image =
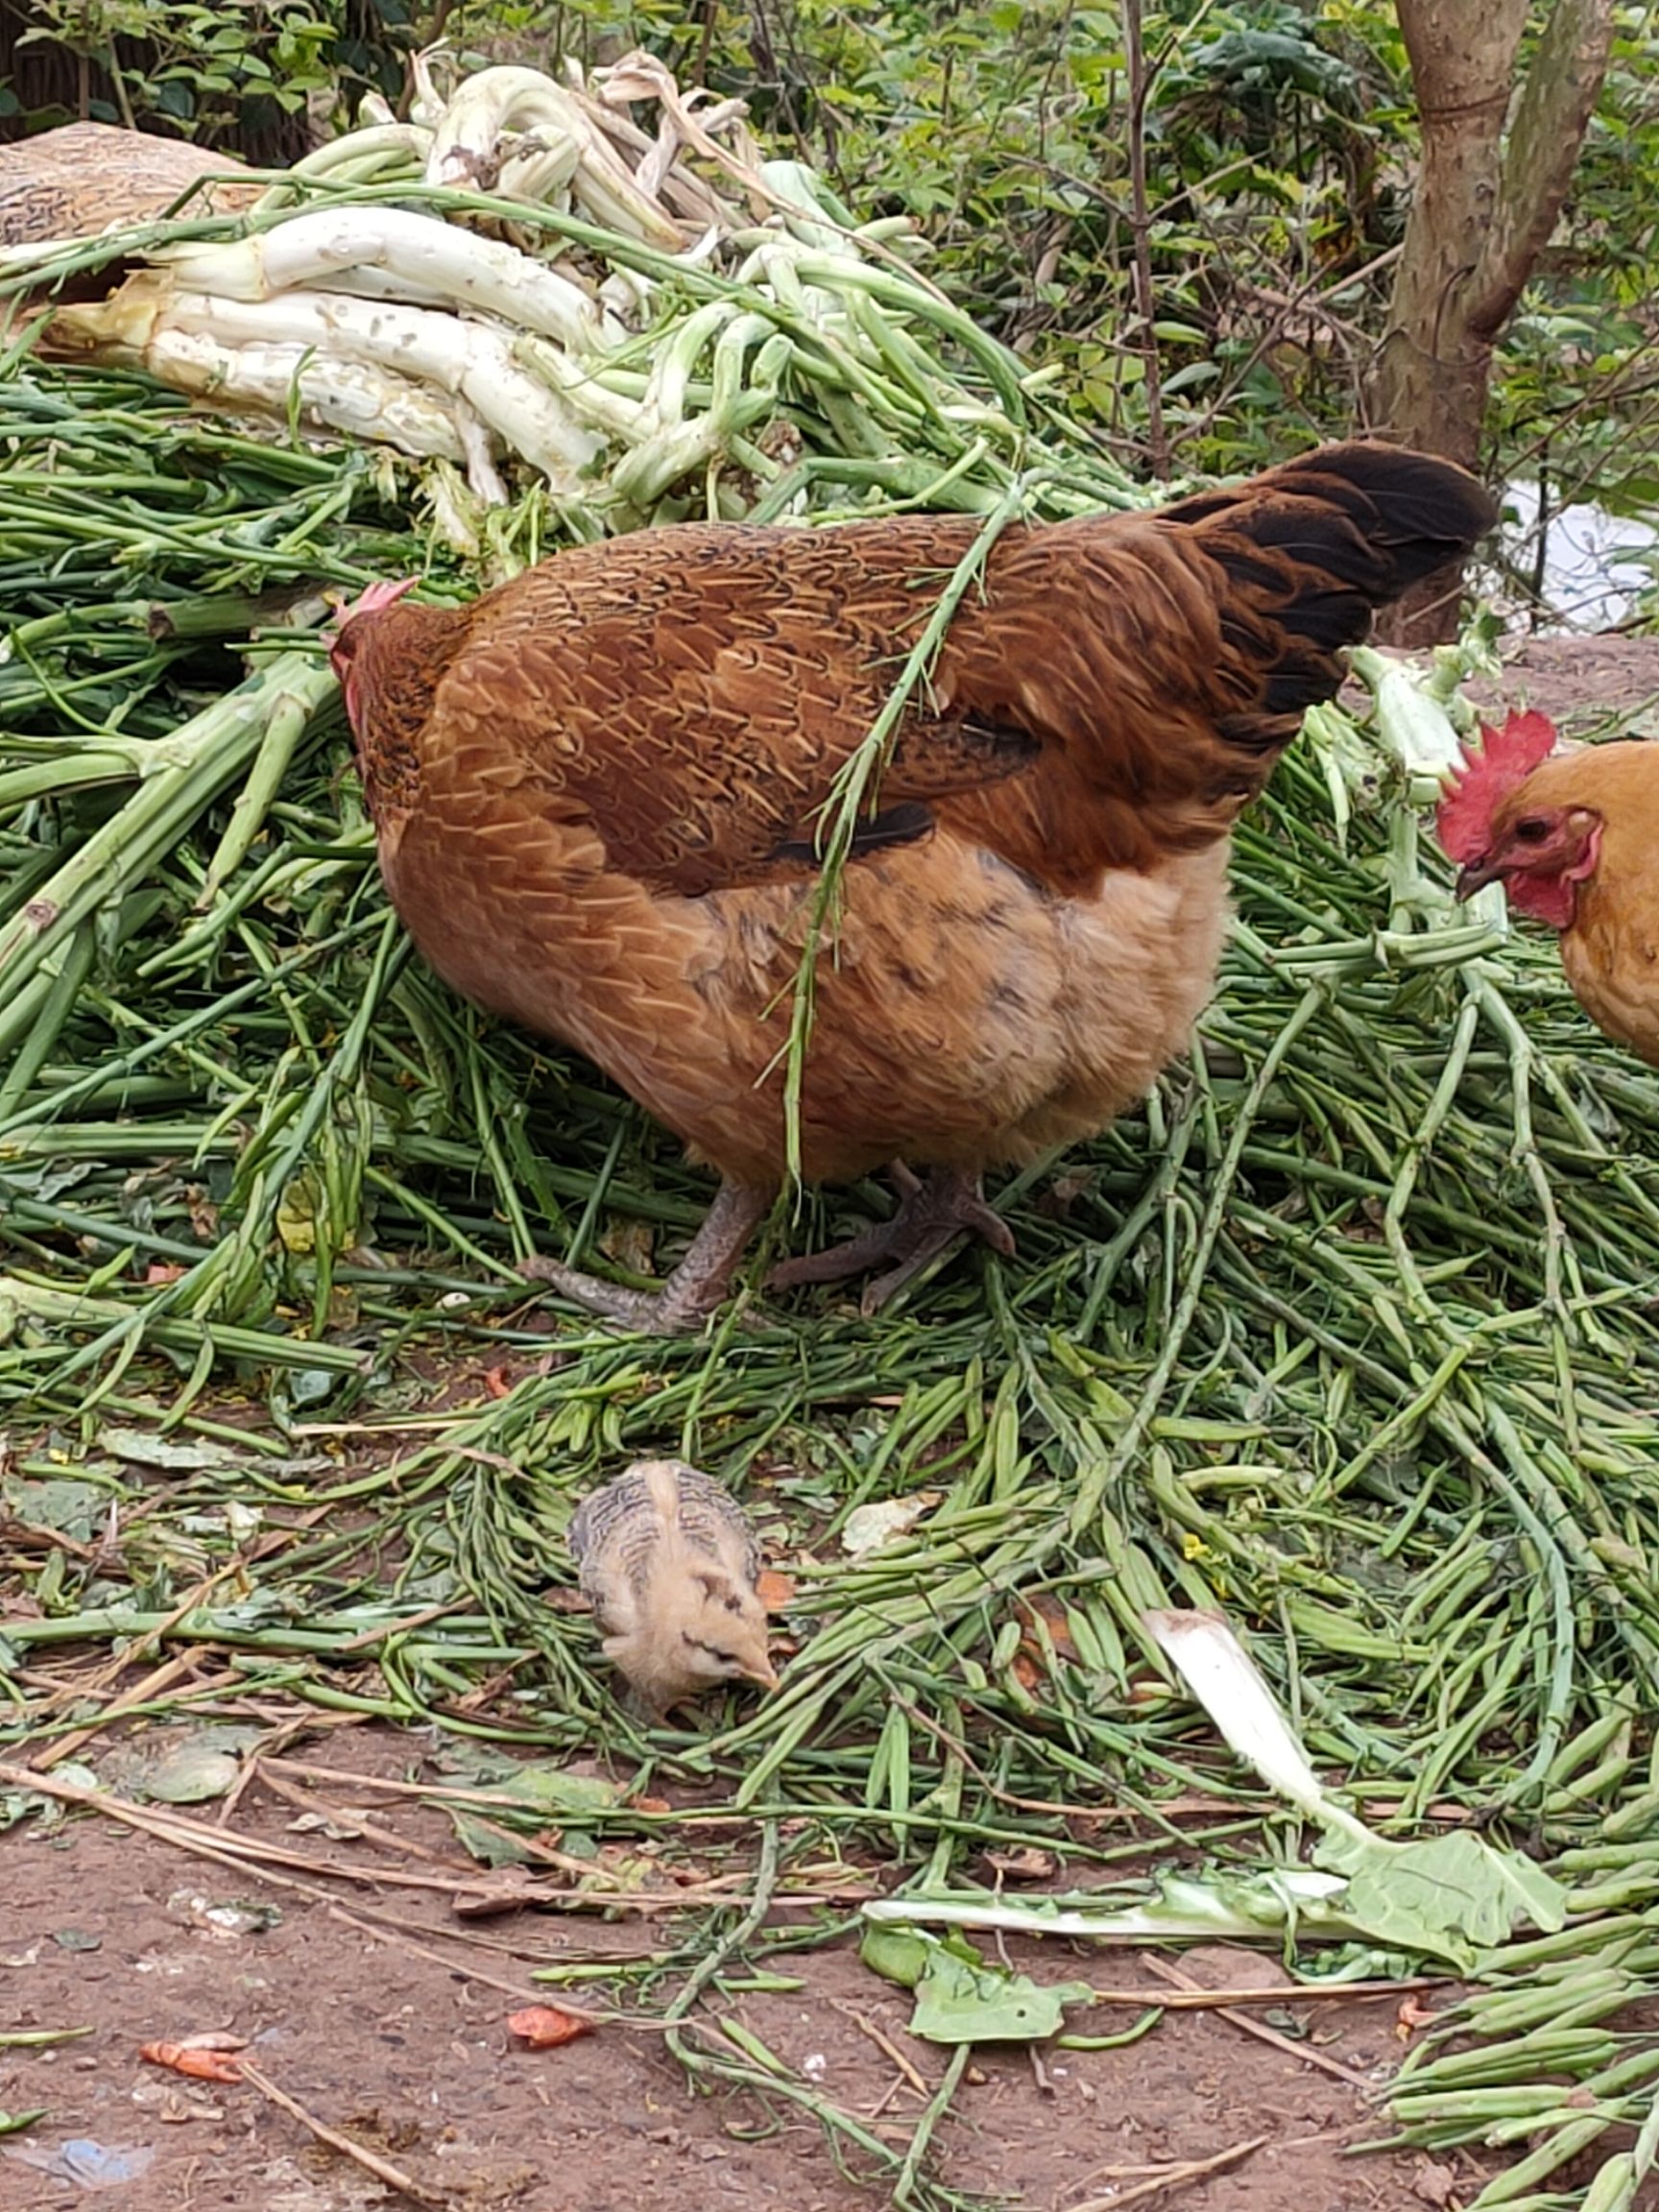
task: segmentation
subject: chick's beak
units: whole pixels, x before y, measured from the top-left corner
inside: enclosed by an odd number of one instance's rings
[[[780,1679],[769,1659],[763,1659],[755,1665],[745,1669],[743,1677],[768,1692],[776,1692],[780,1685]]]
[[[1483,858],[1459,870],[1455,886],[1455,896],[1458,902],[1463,902],[1489,884],[1501,878],[1503,871],[1490,863],[1489,859]]]

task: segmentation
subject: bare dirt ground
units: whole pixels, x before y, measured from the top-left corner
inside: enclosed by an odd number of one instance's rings
[[[1606,635],[1578,637],[1509,637],[1503,642],[1503,681],[1471,685],[1471,695],[1483,704],[1535,708],[1551,717],[1570,737],[1615,734],[1659,739],[1659,639]]]
[[[450,1885],[482,1879],[440,1815],[337,1782],[325,1794],[399,1840],[334,1837],[258,1783],[237,1802],[228,1829],[320,1863],[351,1862],[364,1879],[297,1893],[89,1815],[46,1831],[31,1819],[0,1838],[0,2109],[47,2108],[44,2120],[0,2144],[0,2204],[27,2212],[79,2202],[65,2144],[136,2155],[134,2176],[97,2194],[120,2212],[347,2212],[397,2199],[252,2087],[194,2083],[141,2060],[139,2045],[221,2029],[245,2037],[261,2073],[313,2115],[383,2156],[454,2212],[625,2212],[659,2200],[699,2212],[849,2212],[889,2200],[891,2186],[844,2176],[812,2117],[734,2093],[694,2094],[658,2030],[613,2025],[553,2051],[527,2051],[504,2025],[518,2005],[559,1999],[528,1979],[531,1967],[575,1956],[637,1957],[676,1940],[669,1924],[525,1911],[467,1923],[453,1912]],[[1381,2132],[1367,2091],[1398,2062],[1397,1999],[1303,2001],[1287,1988],[1283,2006],[1248,2013],[1282,2038],[1269,2044],[1213,2011],[1169,2011],[1143,2039],[1111,2051],[979,2049],[936,2139],[938,2178],[984,2203],[1059,2212],[1145,2201],[1150,2180],[1174,2184],[1183,2212],[1364,2212],[1466,2203],[1481,2179],[1473,2165],[1407,2155],[1345,2156],[1345,2146]],[[902,2150],[950,2055],[906,2033],[909,1995],[873,1976],[849,1941],[770,1961],[802,1986],[719,2000],[797,2074]],[[1013,1960],[1039,1979],[1167,1993],[1136,1955],[1014,1946]],[[336,1732],[308,1755],[355,1773],[406,1776],[419,1757],[419,1740],[368,1726]],[[1236,1952],[1189,1955],[1189,1971],[1208,1986],[1279,1981],[1271,1960]],[[280,1908],[272,1926],[237,1933],[215,1926],[205,1910],[248,1900]],[[48,2051],[4,2049],[5,2031],[76,2027],[92,2033]],[[1086,2033],[1111,2033],[1138,2020],[1138,2008],[1098,2007],[1071,2018]],[[430,1890],[387,1882],[410,1874],[446,1880]],[[1237,2164],[1181,2175],[1236,2151]]]

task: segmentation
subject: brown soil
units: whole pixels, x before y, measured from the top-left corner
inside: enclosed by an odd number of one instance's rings
[[[1471,695],[1483,705],[1531,707],[1548,714],[1568,735],[1601,736],[1611,733],[1646,738],[1659,738],[1659,639],[1605,635],[1580,637],[1507,637],[1503,644],[1504,678],[1500,682],[1470,685]]]
[[[890,2200],[891,2185],[843,2176],[812,2117],[738,2093],[694,2094],[659,2031],[612,2026],[565,2047],[532,2053],[506,2032],[507,2013],[560,1993],[528,1981],[530,1967],[572,1956],[637,1957],[686,1937],[687,1922],[519,1911],[464,1922],[445,1891],[376,1885],[387,1871],[479,1880],[441,1814],[336,1781],[326,1797],[395,1833],[400,1843],[328,1835],[257,1783],[228,1818],[234,1834],[362,1869],[361,1882],[328,1883],[334,1906],[89,1815],[49,1830],[30,1819],[0,1837],[0,2029],[91,2027],[89,2037],[47,2051],[0,2051],[0,2110],[46,2106],[46,2118],[0,2145],[0,2202],[18,2212],[77,2202],[81,2191],[37,2164],[76,2139],[152,2155],[142,2175],[102,2194],[120,2212],[346,2212],[389,2200],[382,2187],[252,2087],[195,2084],[140,2060],[139,2045],[215,2030],[250,2038],[249,2057],[317,2118],[378,2152],[458,2212],[508,2204],[533,2212],[627,2212],[660,2199],[695,2212],[847,2212]],[[1261,2138],[1238,2165],[1179,2187],[1180,2212],[1346,2212],[1466,2203],[1479,2184],[1474,2167],[1409,2156],[1345,2157],[1343,2146],[1382,2132],[1361,2083],[1382,2081],[1400,2054],[1394,1999],[1299,2001],[1291,1990],[1265,2018],[1290,2039],[1269,2046],[1212,2011],[1169,2011],[1144,2039],[1110,2052],[980,2050],[936,2139],[936,2177],[992,2206],[1107,2207],[1174,2161],[1203,2161]],[[902,2151],[925,2101],[906,2070],[931,2089],[950,2055],[907,2035],[908,1994],[878,1980],[844,1943],[769,1961],[802,1981],[799,1990],[718,1996],[791,2070]],[[1015,1946],[1015,1961],[1041,1980],[1076,1979],[1160,1995],[1161,1985],[1137,1956]],[[406,1776],[419,1756],[419,1739],[349,1727],[309,1754],[354,1773]],[[1282,1977],[1270,1959],[1224,1952],[1188,1956],[1187,1970],[1206,1985],[1275,1984]],[[203,1920],[203,1908],[242,1900],[279,1904],[281,1917],[262,1932],[225,1933]],[[1128,2027],[1137,2011],[1102,2006],[1072,2019],[1096,2035]],[[374,1929],[338,1916],[367,1911],[397,1922]],[[1355,2082],[1322,2070],[1302,2050],[1346,2068]]]

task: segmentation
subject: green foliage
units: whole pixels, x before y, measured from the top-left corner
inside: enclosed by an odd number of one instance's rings
[[[169,132],[200,140],[230,140],[304,112],[314,99],[343,90],[351,99],[371,85],[395,94],[402,84],[401,48],[415,42],[405,0],[237,0],[228,8],[220,0],[33,0],[30,28],[15,40],[21,57],[32,47],[49,46],[88,65],[86,111],[92,119]],[[0,113],[27,108],[28,62],[24,58],[16,73],[24,93],[0,85]],[[29,115],[31,128],[66,121],[66,111],[50,108]]]
[[[133,120],[137,108],[176,124],[209,131],[235,124],[245,95],[257,91],[290,114],[303,108],[310,94],[329,87],[331,52],[341,26],[314,12],[310,0],[276,0],[276,5],[229,12],[198,0],[37,0],[38,22],[18,43],[49,41],[99,64],[113,82],[125,119]],[[145,41],[150,53],[141,71],[125,60],[119,41]]]
[[[927,230],[938,282],[1017,350],[1057,362],[1104,433],[1134,450],[1147,435],[1146,364],[1133,294],[1129,84],[1119,9],[1046,0],[962,0],[948,9],[901,4],[852,10],[808,0],[776,11],[716,7],[706,12],[577,0],[553,11],[512,10],[513,36],[528,39],[539,20],[563,50],[590,65],[640,42],[721,90],[744,95],[760,129],[800,145],[862,210],[909,213]],[[1409,153],[1410,88],[1396,27],[1343,0],[1308,12],[1284,0],[1238,0],[1230,6],[1165,8],[1148,13],[1145,44],[1155,71],[1146,111],[1159,381],[1180,462],[1201,468],[1257,465],[1353,419],[1361,354],[1338,325],[1308,314],[1263,333],[1277,304],[1358,279],[1340,313],[1381,315],[1386,276],[1357,276],[1401,235]],[[467,11],[466,35],[485,50],[507,12],[492,4]]]
[[[1148,365],[1155,369],[1175,467],[1249,469],[1364,421],[1364,380],[1385,326],[1392,270],[1411,195],[1417,129],[1408,61],[1394,12],[1355,0],[1172,0],[1146,8],[1148,226],[1155,354],[1135,301],[1129,154],[1131,99],[1120,7],[1010,0],[845,7],[832,0],[790,0],[769,7],[618,0],[481,0],[452,19],[475,48],[601,62],[641,43],[682,71],[748,100],[757,128],[822,165],[861,210],[907,212],[924,225],[934,251],[933,273],[951,297],[1019,351],[1059,366],[1058,387],[1121,451],[1146,456]],[[1659,36],[1649,9],[1628,3],[1572,201],[1501,350],[1489,436],[1495,475],[1546,473],[1551,506],[1586,496],[1619,508],[1648,501],[1659,469]]]

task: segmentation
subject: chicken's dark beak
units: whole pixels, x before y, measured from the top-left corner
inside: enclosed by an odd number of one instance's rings
[[[1455,883],[1455,897],[1461,902],[1490,883],[1500,879],[1503,871],[1484,859],[1460,869]]]

